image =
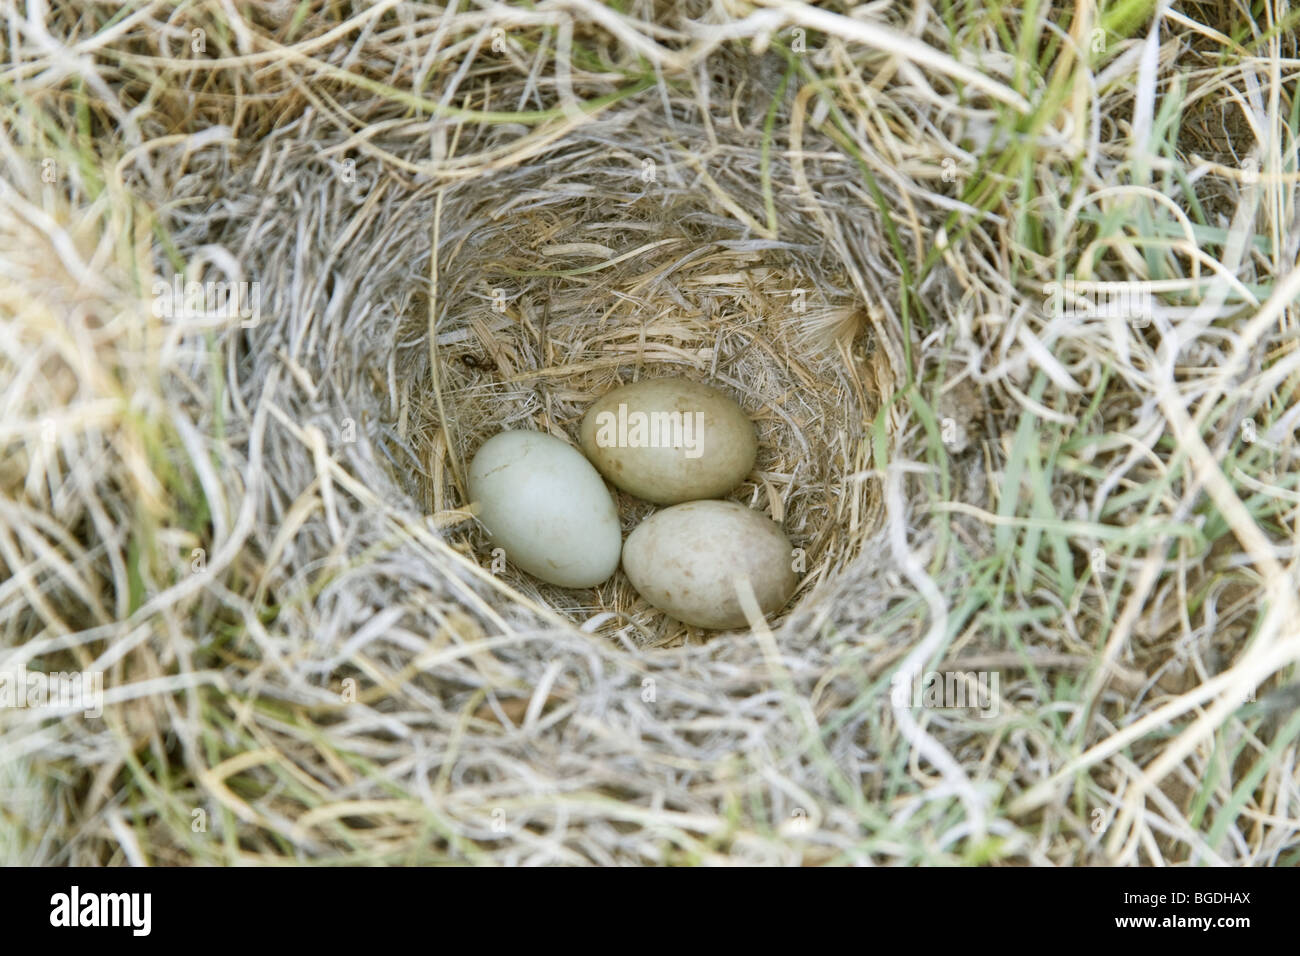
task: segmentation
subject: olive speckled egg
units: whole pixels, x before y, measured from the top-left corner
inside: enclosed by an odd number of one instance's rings
[[[636,589],[649,603],[675,619],[698,627],[715,629],[741,627],[748,624],[731,578],[737,575],[748,578],[763,615],[780,610],[790,598],[798,581],[792,567],[792,545],[779,526],[762,514],[731,501],[704,500],[668,507],[645,520],[627,537],[622,556],[623,569]]]
[[[758,444],[754,425],[735,401],[719,390],[681,377],[652,379],[616,388],[595,402],[583,418],[579,435],[583,450],[604,476],[623,491],[662,505],[718,497],[732,491],[753,470]]]
[[[480,520],[491,536],[493,545],[503,547],[508,562],[544,581],[567,588],[594,587],[609,578],[618,566],[622,541],[619,515],[610,493],[599,474],[580,452],[559,439],[540,432],[517,430],[498,433],[482,445],[474,457],[469,470],[469,490]]]

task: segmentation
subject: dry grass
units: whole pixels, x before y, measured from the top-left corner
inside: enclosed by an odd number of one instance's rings
[[[819,8],[794,1],[546,3],[539,7],[305,3],[5,4],[0,104],[0,670],[103,672],[103,718],[28,708],[0,710],[0,858],[29,863],[775,863],[1300,863],[1296,602],[1300,121],[1294,17],[1281,5],[1254,20],[1220,6],[1019,7]],[[552,588],[494,562],[463,496],[466,461],[500,427],[536,428],[572,440],[586,404],[617,383],[670,372],[720,384],[759,425],[760,461],[735,498],[780,520],[806,561],[790,612],[747,631],[708,636],[663,619],[619,576],[589,592]],[[254,281],[258,316],[154,315],[155,281]],[[996,711],[911,706],[890,694],[894,682],[933,671],[995,674]],[[1050,283],[1147,282],[1150,324],[1054,307]],[[620,498],[628,529],[649,509]]]

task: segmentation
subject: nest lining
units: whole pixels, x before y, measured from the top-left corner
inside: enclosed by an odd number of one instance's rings
[[[463,477],[477,446],[503,428],[544,430],[576,446],[577,425],[589,404],[614,387],[641,379],[677,375],[714,385],[734,397],[756,425],[760,445],[755,470],[727,497],[765,513],[784,528],[796,550],[802,581],[790,609],[851,558],[874,525],[875,502],[868,487],[850,477],[864,469],[863,440],[877,407],[865,323],[849,297],[833,293],[846,284],[833,263],[818,262],[794,244],[747,241],[703,198],[637,180],[636,167],[606,173],[611,191],[633,188],[613,218],[588,192],[556,202],[542,165],[534,187],[507,211],[487,197],[500,195],[490,176],[476,182],[449,205],[475,211],[443,245],[451,250],[438,265],[437,344],[428,356],[428,296],[412,295],[396,346],[419,371],[403,378],[401,402],[409,402],[409,454],[390,454],[396,480],[419,505],[436,516],[462,510],[448,531],[457,548],[521,592],[578,622],[642,645],[672,645],[697,634],[641,601],[621,571],[597,589],[559,589],[492,559],[493,544],[468,513]],[[626,535],[656,507],[615,489]]]

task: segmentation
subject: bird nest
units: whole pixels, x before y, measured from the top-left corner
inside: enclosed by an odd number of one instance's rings
[[[756,468],[730,497],[770,515],[790,536],[802,584],[794,606],[854,558],[877,519],[878,495],[861,477],[870,466],[867,436],[879,407],[880,383],[864,312],[854,299],[844,266],[824,250],[806,216],[793,208],[778,223],[782,241],[753,238],[702,185],[686,158],[636,145],[612,146],[614,130],[570,137],[523,168],[488,174],[453,188],[431,218],[423,205],[411,211],[418,227],[438,234],[437,290],[411,289],[394,343],[395,391],[386,377],[375,377],[373,407],[387,415],[383,449],[398,484],[441,524],[454,546],[531,604],[547,606],[594,633],[639,645],[677,643],[691,632],[642,602],[621,572],[599,588],[577,591],[554,588],[491,558],[492,546],[464,509],[466,464],[482,441],[503,428],[542,430],[575,444],[577,423],[590,404],[613,387],[643,378],[679,375],[715,385],[733,396],[756,424],[760,444]],[[653,506],[618,491],[625,533],[650,514]],[[758,181],[735,175],[729,200],[744,207],[760,201]],[[417,271],[429,258],[417,245],[393,268]]]
[[[1294,710],[1294,540],[1294,272],[1294,146],[1224,140],[1285,125],[1290,93],[1262,98],[1285,55],[1203,50],[1259,28],[1247,19],[1154,43],[1206,10],[1151,24],[1151,42],[1109,17],[1100,44],[1070,7],[1043,6],[1008,34],[981,8],[835,11],[792,0],[465,7],[383,3],[146,5],[129,13],[54,0],[8,17],[0,172],[0,668],[98,673],[105,685],[102,716],[24,709],[0,714],[1,859],[36,863],[459,862],[1295,862]],[[583,411],[615,385],[669,374],[711,383],[735,398],[759,432],[757,467],[729,497],[776,520],[796,546],[801,585],[783,612],[736,631],[694,632],[643,603],[620,572],[597,589],[555,589],[497,561],[466,500],[467,461],[501,428],[544,430],[574,445]],[[1085,290],[1138,279],[1154,297],[1146,325],[1050,304],[1043,287],[1077,279]],[[998,677],[997,710],[918,703],[905,693],[927,668]],[[248,312],[163,307],[189,282],[238,287]],[[620,495],[625,532],[653,509]],[[1178,134],[1181,104],[1214,120]],[[1212,114],[1230,102],[1252,119],[1229,127]],[[1258,167],[1223,165],[1258,146]]]

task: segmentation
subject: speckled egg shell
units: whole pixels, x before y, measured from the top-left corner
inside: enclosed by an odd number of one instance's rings
[[[595,401],[581,423],[580,440],[585,453],[607,479],[624,491],[654,503],[665,504],[720,497],[732,491],[753,470],[758,446],[754,425],[731,397],[716,389],[681,377],[650,379],[617,388]]]
[[[647,518],[627,537],[621,562],[630,581],[644,600],[675,619],[698,627],[714,629],[741,627],[748,625],[731,578],[736,575],[748,578],[764,616],[779,610],[788,602],[798,582],[792,567],[792,544],[777,524],[761,514],[734,502],[707,500],[674,505]]]

